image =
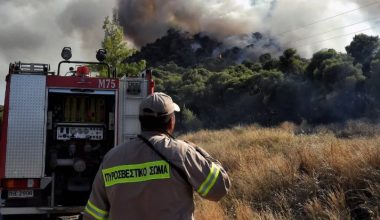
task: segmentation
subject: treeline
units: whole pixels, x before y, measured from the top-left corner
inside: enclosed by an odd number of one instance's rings
[[[173,62],[157,64],[154,70],[156,85],[156,91],[162,91],[170,94],[183,110],[180,116],[180,125],[183,130],[192,130],[202,128],[219,128],[239,124],[259,123],[263,125],[275,125],[284,121],[291,121],[297,123],[306,122],[314,124],[337,122],[342,122],[350,119],[365,118],[376,121],[380,115],[380,42],[378,37],[361,34],[354,37],[353,41],[346,48],[347,53],[340,53],[332,49],[322,50],[314,54],[310,60],[300,57],[295,49],[286,49],[280,57],[274,57],[270,54],[263,54],[257,59],[247,59],[240,64],[235,64],[221,56],[210,58],[206,61],[190,67],[182,67]]]

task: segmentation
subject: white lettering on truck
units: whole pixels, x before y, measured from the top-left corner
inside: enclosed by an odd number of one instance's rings
[[[108,89],[112,89],[116,88],[116,81],[113,79],[99,79],[98,86],[98,88]]]

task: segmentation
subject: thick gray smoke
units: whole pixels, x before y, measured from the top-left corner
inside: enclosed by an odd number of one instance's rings
[[[380,5],[380,1],[370,0],[287,0],[211,0],[207,1],[197,0],[119,0],[118,5],[121,22],[124,27],[127,37],[138,46],[142,46],[164,35],[169,27],[174,27],[192,33],[203,32],[231,46],[245,46],[250,43],[244,41],[253,32],[260,32],[265,36],[276,40],[283,48],[296,47],[303,56],[310,56],[318,49],[329,47],[343,51],[354,35],[349,33],[361,30],[368,34],[377,34],[375,26],[380,24],[370,18],[375,18]],[[339,14],[343,14],[321,22],[315,22]],[[351,10],[351,13],[343,13]]]

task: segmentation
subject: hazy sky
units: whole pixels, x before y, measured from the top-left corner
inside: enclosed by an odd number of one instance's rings
[[[378,34],[380,30],[380,16],[376,15],[380,8],[380,0],[208,0],[118,0],[86,0],[0,0],[0,103],[3,103],[5,83],[4,79],[7,73],[9,63],[14,61],[47,63],[51,64],[52,70],[56,70],[60,57],[61,50],[65,45],[73,48],[73,60],[95,60],[95,51],[100,47],[100,43],[103,37],[102,23],[106,15],[111,15],[114,8],[119,8],[128,37],[139,46],[165,34],[167,28],[171,26],[179,27],[190,32],[206,32],[220,40],[234,44],[244,43],[244,37],[229,38],[230,34],[242,35],[258,31],[276,38],[283,47],[296,47],[303,56],[310,56],[317,50],[331,47],[344,52],[344,45],[348,45],[354,34],[338,38],[335,37],[352,33],[361,30],[368,34]],[[339,15],[334,18],[320,21],[335,15]]]
[[[1,23],[0,28],[0,103],[3,103],[5,86],[5,77],[8,71],[8,66],[10,62],[18,61],[27,62],[47,63],[51,65],[51,70],[56,70],[58,63],[61,59],[60,54],[63,47],[68,46],[72,47],[73,53],[73,59],[88,60],[95,60],[95,51],[100,47],[100,43],[103,37],[102,23],[106,15],[112,15],[112,10],[115,6],[115,1],[106,0],[0,0],[0,19]]]

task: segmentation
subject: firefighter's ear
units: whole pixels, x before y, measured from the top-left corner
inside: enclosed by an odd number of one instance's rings
[[[172,134],[174,131],[176,121],[175,120],[175,114],[173,113],[170,118],[168,123],[168,127],[167,129],[168,133]]]

